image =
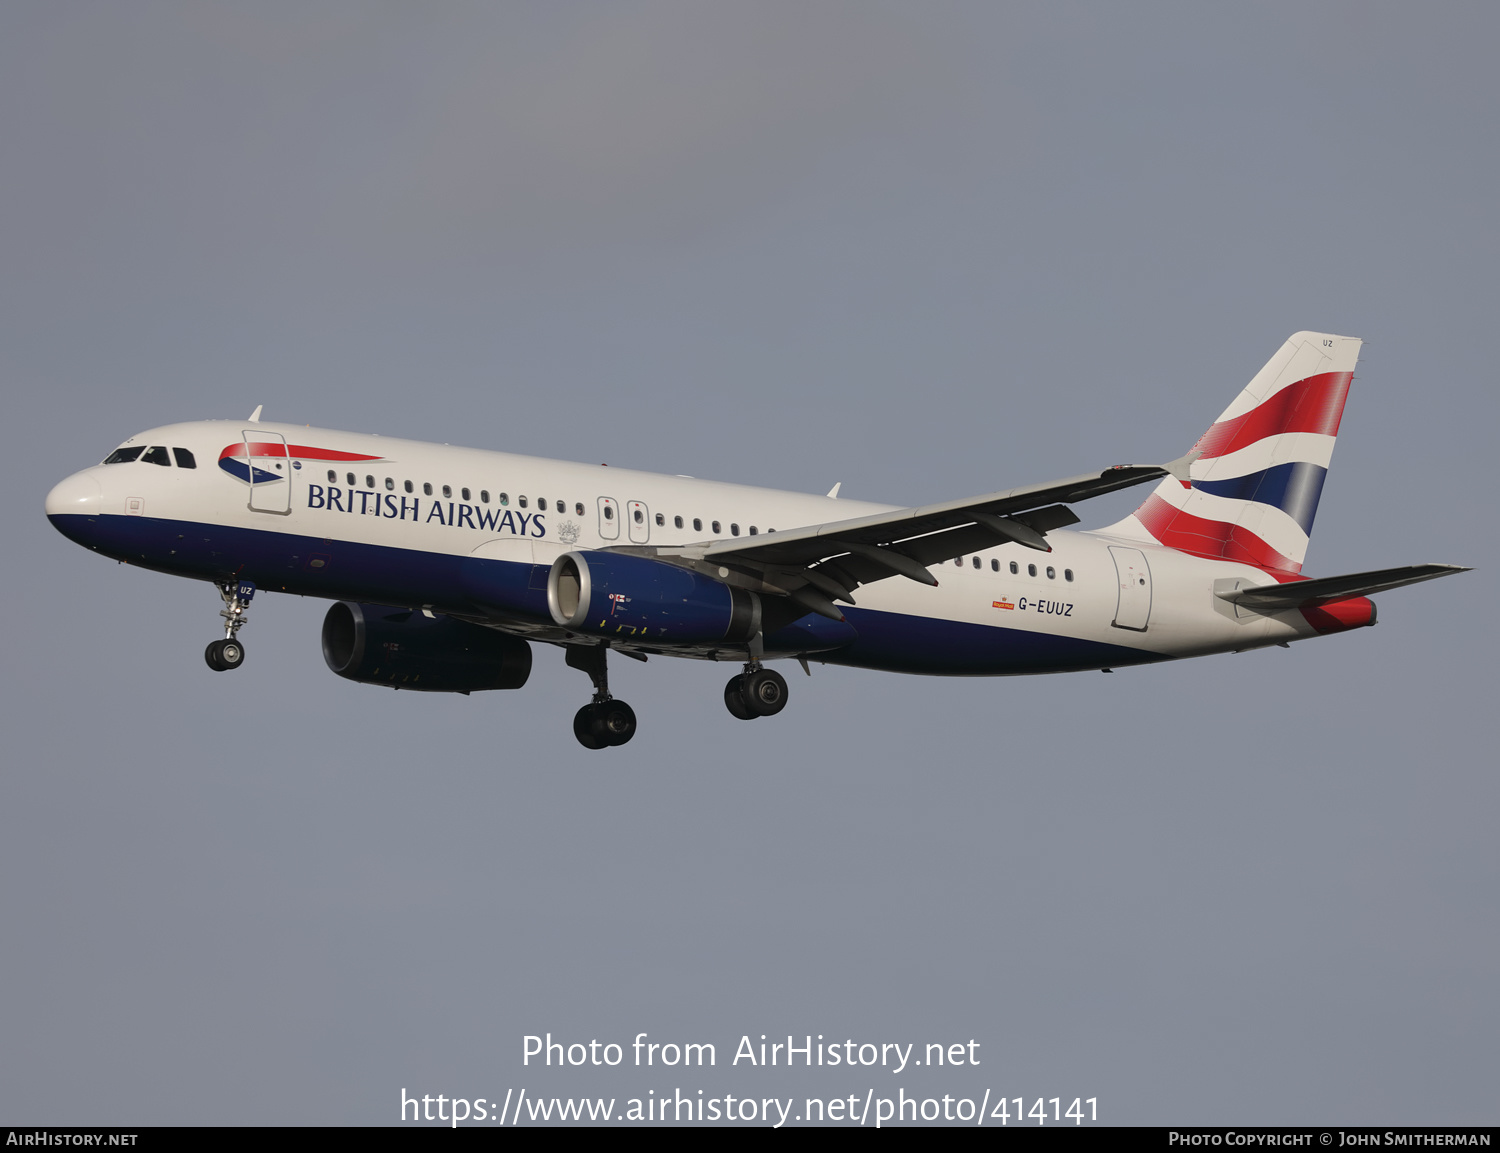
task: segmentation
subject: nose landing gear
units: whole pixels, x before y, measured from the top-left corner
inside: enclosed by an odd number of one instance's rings
[[[247,581],[227,582],[217,587],[226,607],[219,614],[225,621],[225,638],[210,643],[205,650],[205,660],[209,668],[215,671],[226,671],[236,669],[242,665],[245,654],[243,646],[237,639],[237,633],[246,621],[249,605],[255,593],[255,583]]]
[[[590,676],[595,688],[593,700],[578,711],[573,722],[574,735],[585,748],[593,750],[626,744],[635,734],[637,723],[633,709],[627,704],[610,696],[608,688],[607,663],[607,645],[568,645],[565,656],[567,665],[585,672]]]

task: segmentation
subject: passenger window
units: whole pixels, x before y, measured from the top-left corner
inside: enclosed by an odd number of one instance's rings
[[[1013,575],[1017,575],[1019,571],[1017,562],[1013,561],[1009,563],[1009,572]]]
[[[1064,577],[1067,582],[1072,582],[1074,578],[1073,570],[1069,569],[1064,569]]]
[[[461,489],[461,500],[467,502],[471,499],[470,489],[465,487]]]
[[[964,568],[964,558],[960,556],[953,557],[953,563],[960,568]]]
[[[581,502],[575,503],[575,515],[582,517],[584,514],[584,506]]]
[[[355,474],[351,472],[346,474],[346,479],[348,486],[352,487],[356,485],[357,482]]]
[[[524,495],[519,495],[517,499],[518,506],[523,509],[528,507],[527,497]]]
[[[451,499],[453,495],[453,486],[444,484],[443,487],[443,495]]]
[[[655,516],[655,524],[659,527],[664,527],[665,521],[664,514],[658,513]]]
[[[395,483],[393,478],[387,477],[384,482],[386,491],[395,491]]]
[[[693,518],[693,528],[695,532],[702,532],[702,522],[700,518]]]
[[[503,492],[498,494],[498,504],[504,507],[509,506],[509,498],[507,493]]]
[[[333,470],[329,470],[327,473],[328,484],[337,484],[337,473]]]
[[[565,514],[567,507],[567,502],[563,500],[559,499],[555,501],[555,508],[558,513]]]
[[[721,532],[721,523],[715,520],[711,525],[712,532],[718,536]]]
[[[141,458],[142,462],[161,466],[170,467],[170,460],[165,446],[151,446]]]
[[[972,567],[976,569],[980,569],[982,564],[981,559],[976,556],[972,558]]]
[[[749,535],[754,536],[758,534],[758,530],[756,526],[752,525],[749,528]]]
[[[684,526],[684,522],[682,517],[679,515],[674,517],[674,527],[681,530]]]
[[[369,489],[373,489],[376,487],[373,475],[367,475],[365,479],[365,487]]]
[[[1037,577],[1037,567],[1034,563],[1027,566],[1029,576],[1033,577]]]
[[[408,479],[403,482],[404,491],[409,494],[414,493],[414,487],[413,482]]]
[[[432,484],[423,482],[423,491],[425,496],[432,496],[433,492]]]
[[[998,559],[992,559],[991,564],[992,571],[999,573],[1001,566]]]
[[[1055,567],[1049,565],[1046,570],[1047,579],[1055,579],[1056,575]]]
[[[490,499],[490,495],[488,490],[480,490],[479,497],[480,495],[480,502],[484,504],[488,504]]]
[[[539,498],[537,504],[539,511],[546,511],[548,507],[548,503],[546,498]]]
[[[108,464],[134,462],[144,450],[144,445],[117,449],[108,456],[103,463]]]
[[[186,448],[174,447],[172,451],[178,468],[192,469],[196,468],[194,454]]]

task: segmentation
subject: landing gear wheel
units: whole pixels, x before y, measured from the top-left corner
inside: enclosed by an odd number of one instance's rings
[[[788,689],[785,679],[775,671],[763,668],[747,674],[743,678],[742,696],[748,710],[758,716],[772,716],[784,709],[788,696]]]
[[[749,720],[756,719],[757,714],[750,711],[745,702],[743,692],[745,677],[741,675],[737,675],[729,680],[724,689],[724,702],[731,715],[740,720]]]
[[[205,660],[209,668],[215,671],[227,671],[236,669],[242,665],[244,658],[244,647],[235,639],[222,639],[210,643],[205,650]]]
[[[606,742],[595,734],[595,718],[598,706],[590,704],[579,709],[574,718],[573,729],[576,738],[585,749],[596,750],[606,747]]]
[[[633,709],[623,701],[611,700],[595,706],[596,710],[593,732],[609,746],[620,746],[628,743],[635,734],[637,723]]]

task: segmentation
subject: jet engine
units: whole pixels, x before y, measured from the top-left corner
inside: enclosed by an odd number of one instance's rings
[[[468,693],[481,690],[518,689],[527,682],[533,661],[530,646],[525,640],[450,617],[379,605],[343,601],[335,603],[326,614],[321,635],[324,660],[334,673],[354,681],[416,691]]]
[[[556,558],[547,577],[547,601],[554,622],[576,632],[603,636],[688,644],[747,640],[760,625],[758,596],[666,562],[627,554],[596,551],[573,551]]]

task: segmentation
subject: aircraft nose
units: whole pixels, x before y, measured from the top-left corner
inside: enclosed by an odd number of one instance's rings
[[[77,473],[65,479],[52,488],[46,497],[45,510],[49,518],[64,516],[98,516],[102,510],[102,489],[96,478],[86,473]]]

